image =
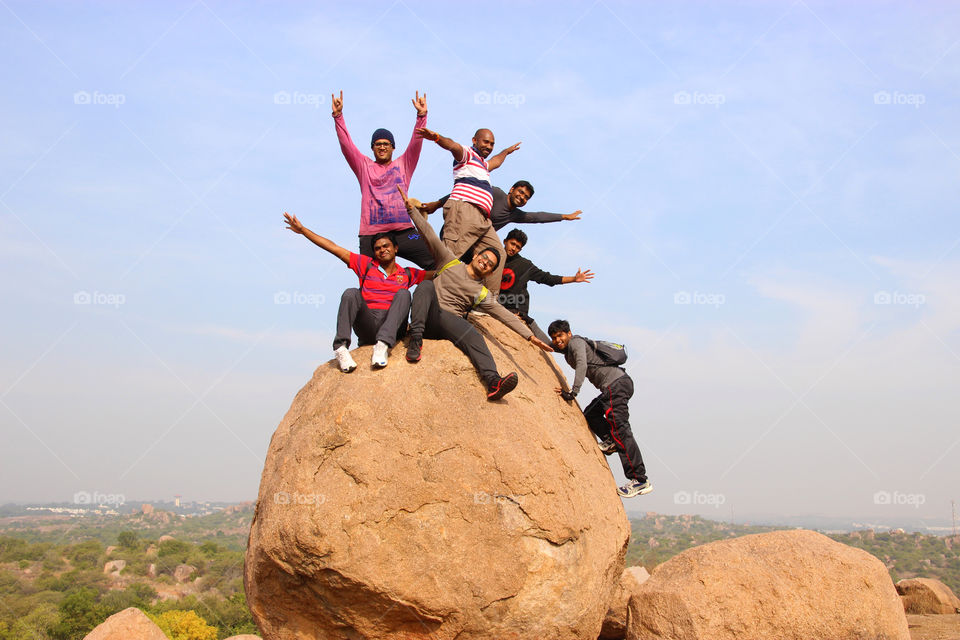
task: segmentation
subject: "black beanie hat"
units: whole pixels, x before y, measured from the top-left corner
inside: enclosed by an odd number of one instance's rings
[[[378,140],[387,139],[395,149],[395,142],[393,134],[388,130],[384,128],[378,128],[373,134],[371,140],[371,149],[374,142]]]

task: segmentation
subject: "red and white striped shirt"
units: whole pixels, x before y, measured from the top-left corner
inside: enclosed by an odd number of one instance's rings
[[[453,168],[454,187],[450,195],[451,199],[469,202],[479,206],[488,217],[493,206],[493,194],[488,165],[485,159],[481,157],[473,147],[461,145],[465,153],[463,160],[459,162],[455,161]]]

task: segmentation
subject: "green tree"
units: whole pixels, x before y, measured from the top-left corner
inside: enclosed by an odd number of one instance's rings
[[[171,610],[155,616],[150,616],[166,635],[173,640],[217,640],[218,633],[216,628],[207,624],[205,620],[193,611]]]
[[[132,550],[138,549],[140,545],[139,535],[136,531],[126,530],[119,533],[117,537],[118,544],[125,549]]]

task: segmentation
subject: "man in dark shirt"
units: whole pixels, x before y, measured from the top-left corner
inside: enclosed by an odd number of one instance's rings
[[[595,275],[589,270],[578,270],[575,276],[558,276],[542,270],[525,257],[520,256],[520,252],[529,240],[525,232],[519,229],[512,229],[507,235],[504,246],[507,257],[503,272],[499,300],[503,306],[520,317],[537,337],[549,344],[550,339],[529,315],[530,302],[527,286],[530,281],[550,286],[579,282],[589,282]]]
[[[544,223],[568,220],[578,220],[583,211],[579,210],[569,214],[563,214],[543,212],[526,212],[519,208],[527,203],[534,193],[534,187],[527,180],[520,180],[513,185],[508,193],[495,186],[493,188],[493,205],[489,216],[493,227],[498,231],[509,223]],[[445,196],[439,200],[422,204],[420,210],[425,214],[430,214],[443,206],[449,196]]]
[[[599,355],[591,342],[580,336],[572,334],[569,323],[564,320],[556,320],[547,327],[555,349],[563,354],[568,364],[575,369],[575,379],[569,391],[559,388],[554,389],[568,402],[575,400],[585,377],[602,392],[582,412],[590,429],[601,441],[599,445],[602,452],[607,455],[617,451],[628,482],[617,490],[620,497],[633,497],[651,492],[653,487],[647,478],[644,463],[630,426],[628,403],[634,392],[633,381],[622,367],[611,365]]]

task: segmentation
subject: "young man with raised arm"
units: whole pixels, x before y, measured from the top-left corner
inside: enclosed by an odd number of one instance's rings
[[[529,315],[530,299],[527,288],[529,281],[551,286],[563,284],[589,282],[595,277],[591,270],[583,271],[579,269],[574,276],[558,276],[542,270],[525,257],[519,254],[528,241],[527,235],[521,229],[512,229],[507,235],[504,245],[507,256],[503,273],[499,301],[504,307],[522,319],[538,338],[549,343],[550,339]]]
[[[342,372],[349,373],[358,367],[350,353],[351,329],[357,334],[358,346],[374,344],[371,364],[375,369],[387,366],[388,351],[404,333],[411,304],[410,287],[434,277],[434,272],[411,268],[402,268],[396,264],[397,244],[391,232],[382,232],[373,238],[374,258],[352,252],[308,229],[294,216],[284,213],[287,229],[304,236],[316,245],[342,260],[359,277],[359,287],[346,289],[341,297],[338,313],[336,334],[333,343],[334,355]]]
[[[485,280],[486,287],[495,296],[499,292],[503,258],[503,247],[490,221],[490,215],[493,204],[493,188],[490,182],[490,172],[498,168],[508,155],[519,149],[520,143],[514,144],[487,160],[495,145],[494,134],[488,129],[480,129],[475,132],[471,146],[463,145],[426,128],[418,128],[416,134],[437,143],[440,147],[452,152],[454,187],[443,207],[444,227],[443,243],[459,258],[472,247],[477,251],[488,249],[496,251],[499,256],[498,266]]]
[[[628,403],[634,392],[633,381],[623,368],[607,364],[583,337],[572,334],[569,323],[564,320],[556,320],[547,327],[555,349],[563,353],[568,364],[575,369],[574,383],[568,392],[559,387],[555,389],[563,399],[569,402],[574,400],[580,389],[585,377],[602,392],[582,411],[590,429],[601,441],[599,447],[606,456],[617,450],[627,480],[626,484],[618,488],[618,494],[622,497],[633,497],[651,492],[654,488],[647,478],[644,463],[630,426]]]
[[[531,199],[534,193],[534,189],[531,183],[525,180],[518,180],[507,193],[495,185],[492,190],[493,201],[489,217],[494,230],[498,231],[508,224],[513,223],[545,223],[563,221],[579,220],[582,211],[578,210],[568,214],[526,211],[519,209]],[[444,205],[450,196],[447,195],[436,201],[422,204],[421,211],[426,214],[432,213]]]
[[[506,325],[536,346],[546,351],[552,351],[550,345],[539,339],[513,314],[502,307],[482,283],[495,269],[501,257],[491,248],[478,249],[470,263],[464,263],[441,241],[418,208],[421,203],[404,195],[408,213],[430,249],[439,267],[433,282],[425,282],[418,287],[413,297],[409,337],[406,359],[411,362],[420,361],[423,337],[449,340],[467,355],[486,386],[488,400],[500,399],[516,387],[519,378],[514,372],[501,376],[482,336],[465,317],[473,309],[482,310]]]
[[[342,114],[343,104],[343,91],[338,98],[332,95],[332,114],[341,150],[348,164],[358,179],[361,193],[361,216],[359,234],[360,253],[374,258],[373,239],[376,234],[384,232],[393,232],[398,244],[398,255],[426,269],[433,268],[432,256],[406,214],[405,207],[397,191],[397,186],[402,186],[407,192],[421,152],[422,138],[413,134],[404,154],[393,160],[395,145],[393,134],[386,129],[380,128],[373,133],[371,140],[373,159],[363,154],[353,142],[349,134]],[[421,97],[418,91],[412,101],[417,113],[414,131],[425,126],[427,118],[426,94]]]

